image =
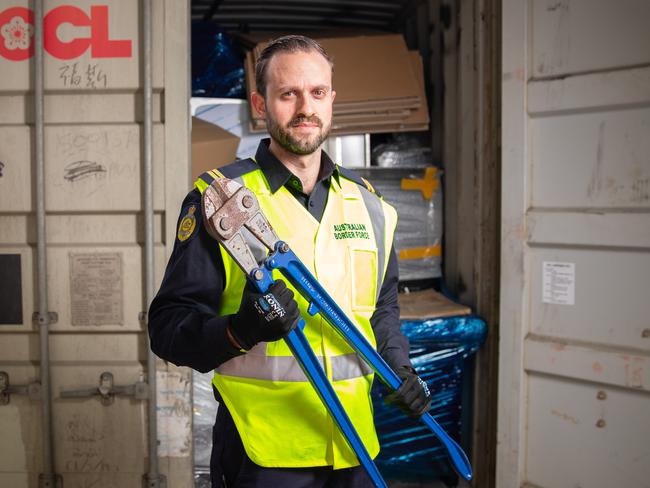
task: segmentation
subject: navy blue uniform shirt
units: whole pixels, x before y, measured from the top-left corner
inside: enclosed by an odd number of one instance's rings
[[[196,188],[188,194],[183,202],[179,222],[190,213],[195,219],[195,227],[185,240],[176,239],[160,289],[149,309],[149,332],[152,350],[160,357],[179,366],[187,366],[201,372],[207,372],[241,353],[231,344],[226,335],[226,328],[232,316],[217,316],[226,275],[218,243],[209,236],[203,225],[200,207],[201,196]],[[336,166],[326,154],[322,152],[320,173],[313,191],[308,195],[303,192],[301,182],[268,149],[269,140],[265,139],[260,143],[254,160],[244,160],[220,169],[227,178],[229,171],[241,170],[246,165],[259,165],[273,193],[284,185],[317,220],[321,220],[326,204],[331,177],[338,178],[340,173],[364,186],[360,178],[348,170]],[[404,365],[410,365],[408,340],[400,333],[398,297],[398,267],[394,248],[391,248],[387,270],[374,313],[370,320],[376,339],[378,352],[394,370]]]

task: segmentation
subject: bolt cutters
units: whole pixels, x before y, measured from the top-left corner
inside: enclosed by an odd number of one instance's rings
[[[272,271],[277,268],[309,303],[308,312],[312,316],[318,313],[337,331],[390,389],[396,390],[403,384],[398,375],[391,369],[290,248],[288,244],[280,239],[261,210],[256,197],[249,189],[233,180],[218,177],[205,190],[202,197],[202,211],[208,233],[220,243],[261,293],[265,293],[273,282]],[[364,468],[377,487],[387,486],[353,426],[303,332],[305,322],[301,319],[298,325],[284,340]],[[436,436],[445,447],[457,472],[468,481],[472,476],[471,465],[462,449],[440,426],[430,414],[426,413],[419,418]],[[260,255],[267,256],[258,263],[253,249]]]

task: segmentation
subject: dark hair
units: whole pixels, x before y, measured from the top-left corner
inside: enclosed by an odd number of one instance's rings
[[[307,52],[315,51],[322,55],[327,61],[333,71],[333,60],[320,44],[315,40],[305,36],[299,35],[287,35],[274,40],[263,49],[256,62],[255,69],[255,79],[257,92],[266,98],[266,80],[268,65],[273,56],[279,53],[294,53],[298,51]]]

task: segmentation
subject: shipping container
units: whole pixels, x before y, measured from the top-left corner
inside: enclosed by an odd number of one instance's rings
[[[173,242],[178,206],[189,184],[188,36],[189,14],[187,2],[170,1],[140,2],[121,0],[107,2],[1,0],[0,5],[0,279],[4,293],[0,301],[0,377],[3,393],[0,408],[0,487],[64,486],[69,487],[136,487],[157,468],[166,477],[168,486],[190,486],[191,478],[189,374],[158,361],[158,387],[158,437],[159,466],[149,463],[150,442],[147,392],[148,347],[143,325],[147,308],[147,274],[152,272],[156,287],[166,263],[167,243]],[[153,185],[150,217],[147,210],[145,162],[150,140]],[[43,16],[42,51],[36,48],[35,25]],[[150,55],[145,48],[145,16],[150,19]],[[147,246],[146,220],[153,222],[151,245]],[[151,268],[146,264],[148,252],[153,259]],[[50,332],[40,341],[39,330]]]
[[[0,433],[0,487],[118,487],[193,486],[192,373],[159,360],[150,368],[145,313],[174,243],[180,203],[190,187],[190,19],[210,18],[231,30],[312,30],[343,26],[401,33],[409,46],[422,54],[430,120],[428,142],[433,160],[441,162],[444,188],[443,273],[449,291],[488,322],[488,341],[477,355],[468,448],[475,474],[474,487],[649,487],[650,423],[650,335],[648,293],[650,234],[650,5],[644,0],[609,2],[602,0],[475,0],[267,2],[236,1],[49,1],[0,0]],[[147,399],[153,370],[158,394]],[[42,15],[45,27],[39,40],[34,27]]]
[[[503,135],[502,221],[497,487],[649,487],[650,425],[650,343],[648,290],[650,286],[650,105],[650,4],[643,0],[629,0],[615,3],[602,0],[520,1],[508,0],[503,3]]]

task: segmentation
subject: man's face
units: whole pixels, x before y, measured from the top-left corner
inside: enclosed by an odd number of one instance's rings
[[[329,134],[332,118],[332,106],[335,94],[332,88],[332,70],[326,59],[317,51],[305,52],[299,51],[294,53],[283,53],[275,55],[268,64],[266,92],[263,109],[269,133],[276,143],[288,151],[300,155],[310,154],[318,149]]]

